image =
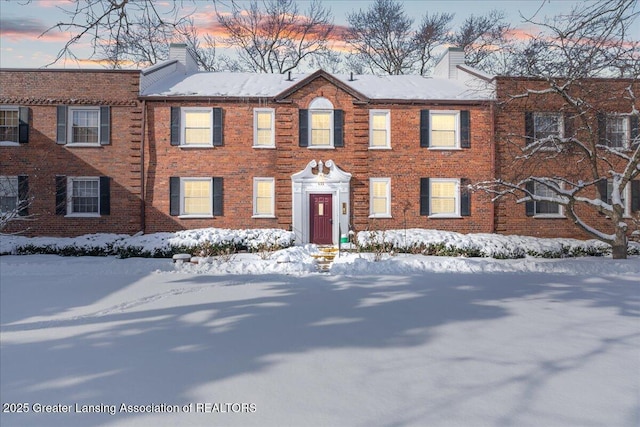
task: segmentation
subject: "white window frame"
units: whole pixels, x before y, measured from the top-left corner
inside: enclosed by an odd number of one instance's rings
[[[308,148],[313,149],[334,149],[334,107],[330,100],[323,97],[318,97],[311,101],[308,111]],[[329,144],[325,145],[313,145],[313,116],[316,114],[329,114]]]
[[[615,150],[628,150],[630,146],[631,134],[631,123],[630,119],[628,115],[620,114],[606,114],[605,119],[606,124],[605,127],[605,135],[609,144],[607,144],[608,147]],[[609,134],[610,136],[609,127],[609,120],[614,118],[619,119],[623,119],[624,134],[623,138],[623,142],[622,146],[614,146],[610,145]]]
[[[460,110],[429,110],[429,145],[428,149],[435,150],[461,150],[461,143],[460,114]],[[455,121],[454,125],[455,141],[453,146],[440,146],[434,145],[434,138],[433,117],[438,115],[453,115]]]
[[[430,178],[429,183],[429,212],[433,212],[432,201],[434,197],[433,185],[437,183],[453,183],[455,187],[454,191],[454,195],[455,203],[454,201],[455,211],[452,213],[434,213],[429,215],[428,218],[461,218],[460,211],[461,204],[460,189],[460,179],[450,178]]]
[[[213,147],[213,108],[201,107],[181,107],[180,110],[181,117],[180,118],[180,147],[185,148],[204,148]],[[209,141],[205,143],[186,143],[186,117],[188,112],[205,112],[209,114]]]
[[[0,146],[19,146],[19,139],[20,135],[19,134],[20,116],[19,107],[15,106],[10,106],[2,105],[0,107],[0,111],[13,111],[17,113],[18,121],[15,127],[16,129],[16,141],[12,141],[8,140],[0,139]],[[5,127],[11,127],[9,126],[2,126]]]
[[[0,176],[0,181],[2,181],[0,184],[0,196],[8,198],[15,198],[15,203],[16,207],[19,207],[18,176]],[[1,204],[0,207],[0,213],[9,213],[10,211],[5,212],[1,210]]]
[[[624,217],[629,218],[631,217],[631,184],[629,181],[623,190],[622,195],[624,199],[624,214],[623,212]],[[610,186],[612,187],[613,183],[611,179],[607,179],[607,194],[611,193],[609,190]],[[608,199],[606,203],[609,203]]]
[[[179,218],[213,218],[213,179],[209,177],[180,177],[180,213]],[[209,182],[209,200],[208,207],[209,211],[204,213],[190,214],[185,213],[185,196],[186,198],[185,184],[188,182]]]
[[[386,178],[369,178],[369,190],[370,196],[369,201],[370,213],[369,218],[392,218],[391,211],[391,178],[384,177]],[[374,193],[373,191],[374,183],[378,183],[380,182],[385,183],[386,187],[386,194],[385,196],[386,200],[385,213],[373,213],[374,201]]]
[[[374,109],[369,111],[369,149],[375,150],[386,149],[391,149],[391,143],[390,132],[391,134],[390,118],[391,112],[387,109]],[[385,145],[379,146],[373,145],[374,139],[374,133],[373,122],[374,116],[379,116],[384,114],[385,118],[385,124],[386,138]]]
[[[72,177],[67,177],[67,212],[66,217],[100,217],[100,201],[101,197],[100,192],[100,178],[95,176],[76,176]],[[92,181],[97,182],[98,193],[97,196],[97,212],[73,212],[73,193],[74,183],[80,181]]]
[[[68,106],[67,109],[68,118],[67,119],[67,145],[72,146],[82,146],[93,147],[100,146],[101,119],[100,108],[99,106]],[[97,142],[92,142],[80,141],[78,142],[74,141],[73,134],[73,113],[76,111],[91,111],[97,113]]]
[[[253,144],[253,148],[257,148],[261,149],[268,148],[275,148],[275,110],[272,108],[254,108],[254,118],[253,127],[254,133]],[[259,130],[258,125],[258,115],[261,113],[266,113],[270,114],[271,118],[270,139],[270,144],[260,144],[258,141],[258,134]]]
[[[537,213],[537,204],[541,202],[533,200],[534,206],[534,212],[533,218],[565,218],[564,211],[564,206],[558,204],[558,213]],[[537,195],[537,186],[541,186],[545,188],[549,188],[540,182],[534,181],[534,194]],[[563,187],[562,183],[559,183],[560,187]]]
[[[534,141],[538,141],[545,138],[540,138],[537,136],[538,130],[536,126],[536,118],[543,116],[556,116],[558,119],[558,127],[557,138],[564,138],[564,117],[562,113],[556,112],[533,112],[533,137]]]
[[[275,178],[271,177],[253,177],[253,214],[252,218],[275,218]],[[270,183],[271,187],[271,200],[270,213],[258,213],[257,210],[258,202],[257,204],[258,194],[258,184],[261,182],[266,182]]]

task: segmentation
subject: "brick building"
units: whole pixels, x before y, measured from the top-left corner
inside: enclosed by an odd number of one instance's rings
[[[491,100],[494,92],[488,79],[461,65],[462,51],[440,63],[433,78],[410,76],[332,75],[322,71],[306,75],[284,75],[228,73],[198,73],[185,50],[175,46],[171,60],[142,72],[140,97],[146,106],[148,137],[145,146],[145,220],[147,232],[203,227],[258,228],[276,227],[294,230],[298,242],[336,243],[340,235],[354,230],[416,227],[473,232],[491,232],[493,228],[492,203],[486,194],[468,192],[465,184],[491,178],[493,146]]]
[[[618,79],[584,79],[570,83],[568,93],[572,100],[579,100],[574,106],[561,95],[561,90],[548,91],[549,87],[563,88],[567,81],[550,82],[534,79],[511,77],[496,77],[496,163],[495,176],[506,181],[516,182],[532,177],[562,177],[567,181],[561,184],[566,189],[575,188],[575,183],[588,183],[598,176],[604,178],[578,191],[577,196],[612,203],[612,176],[609,170],[622,171],[627,161],[624,157],[633,156],[638,139],[638,114],[640,103],[633,93],[640,93],[640,85],[636,80]],[[593,238],[569,219],[563,207],[549,202],[516,203],[517,199],[525,196],[519,191],[514,197],[501,199],[495,206],[495,232],[503,234],[519,234],[544,237],[562,237]],[[637,220],[640,209],[640,181],[634,179],[622,191],[621,197],[624,207],[624,221],[629,227],[628,234],[638,230]],[[578,204],[575,211],[586,224],[608,233],[612,232],[611,219],[589,204]],[[544,138],[551,140],[548,145],[540,148],[536,154],[526,151],[525,147]],[[528,184],[530,191],[540,195],[549,190],[542,185],[532,182]],[[580,142],[556,146],[552,141],[556,139],[574,139]],[[590,161],[585,150],[597,153],[598,161]]]
[[[7,231],[27,230],[32,235],[72,236],[96,232],[135,233],[141,229],[140,203],[142,114],[141,103],[138,99],[140,73],[136,71],[74,70],[14,70],[2,69],[0,73],[0,193],[1,210],[5,211],[16,205],[17,200],[27,198],[33,201],[19,213],[25,221],[12,221]]]
[[[575,153],[556,153],[543,162],[523,164],[517,158],[525,144],[551,122],[560,136],[583,132],[559,100],[549,96],[510,98],[528,88],[543,88],[543,83],[526,79],[488,76],[464,65],[463,51],[450,48],[437,65],[432,77],[406,76],[335,75],[320,71],[309,74],[200,73],[184,45],[172,45],[169,60],[141,71],[73,70],[0,70],[0,210],[7,210],[26,197],[33,202],[21,212],[30,222],[14,221],[8,231],[28,228],[28,234],[70,236],[93,232],[136,233],[207,227],[242,228],[281,228],[294,230],[298,242],[334,243],[349,230],[405,228],[428,228],[454,231],[577,237],[587,237],[554,206],[506,199],[494,204],[487,193],[469,191],[467,184],[499,178],[511,179],[568,169],[575,178],[584,173]],[[602,133],[610,136],[619,128],[616,143],[628,148],[637,131],[637,104],[622,104],[628,80],[593,80],[589,92],[612,95],[589,123],[604,123]],[[635,181],[625,190],[628,215],[637,215],[640,191]],[[607,220],[595,211],[590,218],[603,227]],[[607,183],[597,188],[607,193]]]

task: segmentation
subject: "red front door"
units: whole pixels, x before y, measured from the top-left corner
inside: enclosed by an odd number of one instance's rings
[[[332,194],[310,194],[310,242],[317,244],[333,244],[332,233]]]

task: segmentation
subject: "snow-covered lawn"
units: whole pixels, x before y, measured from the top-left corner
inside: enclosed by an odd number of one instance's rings
[[[607,258],[505,260],[397,255],[375,263],[371,254],[341,256],[328,274],[315,273],[308,247],[293,247],[264,260],[255,254],[238,254],[229,261],[175,266],[169,260],[103,257],[64,258],[53,255],[0,256],[0,393],[2,426],[454,426],[549,426],[640,426],[640,257],[618,262]],[[36,411],[67,409],[72,413],[45,413]],[[6,413],[25,408],[29,413]],[[103,413],[81,413],[93,409]]]

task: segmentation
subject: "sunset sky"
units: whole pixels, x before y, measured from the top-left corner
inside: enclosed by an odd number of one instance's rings
[[[55,30],[43,35],[41,34],[57,22],[65,20],[65,16],[57,6],[65,6],[66,0],[0,0],[0,68],[39,68],[51,63],[60,49],[69,38],[69,34]],[[455,13],[454,28],[471,14],[478,15],[485,14],[492,8],[504,11],[515,30],[513,37],[536,30],[532,26],[523,24],[521,15],[543,20],[545,16],[552,16],[569,12],[578,2],[568,0],[472,1],[452,1],[406,0],[404,3],[407,14],[412,17],[417,25],[425,13]],[[198,27],[215,35],[219,38],[220,34],[212,1],[197,0],[195,1],[183,0],[185,14],[195,12],[194,19]],[[325,0],[322,4],[331,8],[336,26],[345,26],[347,22],[347,15],[360,9],[365,10],[371,5],[372,1],[358,0],[341,1],[335,0]],[[97,67],[89,61],[79,62],[59,62],[49,67],[56,68]],[[84,42],[73,50],[80,58],[88,59],[91,52],[87,49],[88,43]],[[217,1],[220,12],[229,11],[228,2]],[[300,9],[304,10],[309,2],[300,0]],[[158,6],[162,7],[168,3],[158,1]]]

